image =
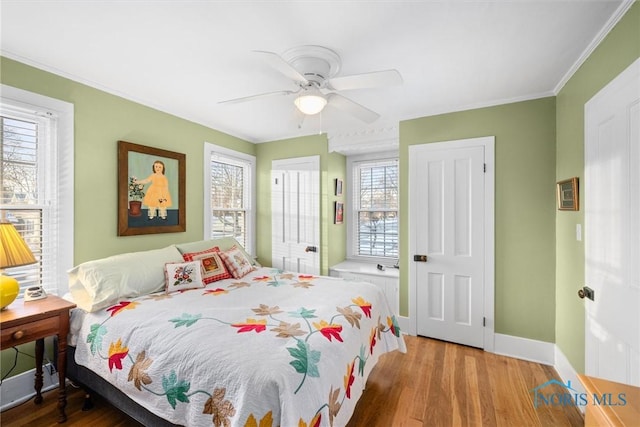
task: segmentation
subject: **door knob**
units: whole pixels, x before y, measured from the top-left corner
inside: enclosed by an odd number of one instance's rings
[[[308,246],[305,248],[305,252],[317,252],[317,247],[315,246]]]
[[[586,298],[591,300],[594,301],[595,294],[594,290],[588,287],[589,286],[584,286],[584,287],[578,290],[578,296],[582,299]]]

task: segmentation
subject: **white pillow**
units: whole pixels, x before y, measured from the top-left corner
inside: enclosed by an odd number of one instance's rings
[[[69,277],[69,289],[74,301],[78,307],[88,312],[92,312],[110,306],[124,298],[132,298],[159,291],[165,288],[165,263],[172,262],[183,262],[182,253],[172,244],[165,248],[154,250],[121,254],[97,260],[85,262],[68,271]]]

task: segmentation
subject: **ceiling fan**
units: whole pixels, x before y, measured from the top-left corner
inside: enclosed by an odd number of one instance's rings
[[[372,88],[398,85],[403,82],[402,77],[398,71],[394,69],[344,76],[336,77],[341,65],[341,60],[338,54],[332,50],[321,46],[307,45],[293,48],[286,51],[281,56],[273,52],[263,51],[253,51],[263,57],[266,62],[286,77],[292,80],[298,88],[294,90],[283,90],[264,93],[222,101],[221,104],[239,103],[268,97],[279,96],[297,95],[294,101],[295,106],[305,115],[313,115],[322,111],[326,105],[330,105],[348,113],[366,123],[371,123],[378,119],[381,115],[340,94],[339,92],[355,89]]]

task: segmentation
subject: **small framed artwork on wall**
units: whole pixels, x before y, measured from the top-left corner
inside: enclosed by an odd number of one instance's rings
[[[335,203],[334,224],[342,224],[343,222],[344,205],[343,202],[340,202],[336,201]]]
[[[335,179],[335,196],[342,196],[343,192],[343,180],[341,179]]]
[[[579,209],[579,196],[578,177],[574,177],[569,179],[557,182],[557,201],[559,210],[578,211]]]

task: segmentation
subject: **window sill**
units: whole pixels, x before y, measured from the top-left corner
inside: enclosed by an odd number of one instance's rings
[[[346,273],[363,274],[373,276],[399,278],[399,269],[391,267],[387,267],[383,270],[377,270],[377,264],[357,261],[345,261],[330,267],[330,271],[333,271]]]

